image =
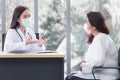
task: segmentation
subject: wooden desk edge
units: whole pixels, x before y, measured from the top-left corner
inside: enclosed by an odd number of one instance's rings
[[[34,54],[22,54],[24,53],[20,54],[15,54],[10,53],[6,54],[0,54],[0,58],[64,58],[65,54],[55,53],[48,53]]]

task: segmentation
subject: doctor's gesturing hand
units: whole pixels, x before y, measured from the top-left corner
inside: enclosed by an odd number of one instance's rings
[[[44,34],[41,34],[41,35],[38,42],[38,46],[42,47],[42,44],[46,43],[48,40],[48,38],[44,39]]]
[[[38,46],[42,47],[42,44],[46,43],[48,40],[48,38],[44,39],[44,35],[42,34],[39,39],[40,40],[32,40],[32,37],[30,37],[26,40],[25,44],[27,45],[30,44],[38,44]]]

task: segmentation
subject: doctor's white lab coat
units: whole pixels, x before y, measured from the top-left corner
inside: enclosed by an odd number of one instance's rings
[[[93,79],[92,70],[93,67],[101,66],[106,67],[117,67],[118,65],[118,52],[116,47],[113,41],[109,35],[103,33],[99,33],[96,37],[95,35],[93,42],[89,45],[88,51],[85,54],[85,58],[83,59],[87,62],[85,63],[80,64],[82,65],[82,71],[75,72],[78,73],[73,76],[77,76],[81,78],[89,79]],[[118,78],[119,77],[119,73],[117,69],[100,69],[95,71],[95,75],[97,79],[112,80],[114,80]]]
[[[35,35],[30,29],[26,29],[26,33],[24,36],[21,30],[20,29],[19,27],[17,30],[17,31],[14,29],[9,29],[6,35],[4,47],[4,51],[6,52],[21,51],[41,51],[45,50],[45,46],[43,45],[41,46],[43,47],[41,47],[36,44],[31,44],[25,45],[25,40],[26,42],[27,38],[31,36],[33,41],[34,39],[35,41],[36,37]],[[18,30],[18,34],[17,32]]]

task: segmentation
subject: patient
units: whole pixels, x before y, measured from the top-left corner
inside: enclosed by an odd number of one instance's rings
[[[87,35],[89,39],[88,41],[89,45],[88,49],[85,54],[84,60],[81,62],[80,66],[80,70],[67,76],[66,79],[67,80],[79,80],[94,79],[92,73],[92,71],[93,67],[97,67],[101,66],[106,67],[114,67],[118,66],[118,52],[116,46],[114,42],[110,36],[109,34],[110,32],[107,25],[105,21],[105,19],[102,13],[100,12],[96,12],[90,11],[92,12],[87,13],[87,19],[86,23],[84,27],[85,30],[88,35]],[[95,74],[97,79],[111,80],[115,80],[119,77],[119,73],[117,69],[101,69],[98,71],[99,70],[95,70]]]

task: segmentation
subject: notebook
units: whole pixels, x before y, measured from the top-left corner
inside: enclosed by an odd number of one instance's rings
[[[34,51],[32,52],[39,53],[57,53],[57,51],[46,50],[44,51]]]
[[[19,53],[21,54],[28,53],[57,53],[57,51],[46,50],[44,51],[22,51],[16,50],[18,51],[12,51],[8,53],[17,53],[15,54]]]

